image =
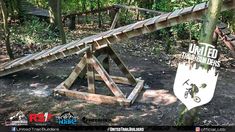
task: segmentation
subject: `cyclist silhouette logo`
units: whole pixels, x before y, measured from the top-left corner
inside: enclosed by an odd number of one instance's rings
[[[188,65],[190,64],[183,63],[179,63],[176,75],[173,89],[175,95],[187,108],[189,110],[195,107],[197,107],[205,104],[211,101],[212,97],[213,98],[217,80],[219,74],[215,74],[216,70],[212,68],[209,70],[204,69],[200,67],[199,68],[194,65],[192,66]]]
[[[189,83],[190,79],[187,79],[183,84],[183,86],[186,85],[190,87],[187,87],[185,93],[184,94],[184,98],[187,99],[189,94],[190,94],[191,98],[196,102],[199,103],[201,101],[200,97],[199,97],[195,95],[199,92],[199,88],[204,88],[207,86],[204,82],[200,87],[199,87],[195,84],[193,83]]]

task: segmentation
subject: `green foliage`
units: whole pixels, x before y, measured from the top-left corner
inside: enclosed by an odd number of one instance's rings
[[[27,1],[29,3],[30,3],[35,6],[41,8],[48,8],[48,0],[24,0]]]
[[[23,24],[19,25],[13,25],[11,28],[11,33],[12,31],[11,38],[11,39],[13,43],[22,44],[46,44],[59,41],[58,35],[56,34],[51,30],[50,31],[50,26],[47,22],[41,21],[38,18],[34,17],[29,20],[25,21]]]

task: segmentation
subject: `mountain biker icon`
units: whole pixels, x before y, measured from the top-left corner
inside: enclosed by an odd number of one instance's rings
[[[213,98],[217,80],[219,74],[215,74],[216,69],[212,68],[208,71],[200,67],[196,67],[194,64],[193,66],[185,63],[179,63],[176,75],[173,89],[175,95],[187,108],[189,110],[195,107],[203,105],[211,101],[212,97]]]
[[[184,96],[186,100],[188,98],[188,94],[190,94],[192,99],[196,102],[199,103],[201,101],[200,97],[199,97],[195,95],[199,92],[199,88],[203,88],[204,88],[208,85],[204,83],[199,87],[195,84],[193,83],[190,84],[190,86],[188,82],[191,80],[189,79],[187,79],[183,84],[183,86],[186,85],[191,87],[187,88],[186,89]]]

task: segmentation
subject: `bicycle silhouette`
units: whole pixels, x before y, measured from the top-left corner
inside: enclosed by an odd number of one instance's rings
[[[195,95],[199,92],[199,88],[206,88],[204,87],[208,86],[204,83],[199,87],[195,84],[193,83],[192,82],[189,86],[189,83],[188,83],[190,79],[186,80],[183,84],[183,87],[186,83],[186,85],[191,87],[188,88],[187,87],[184,95],[184,98],[187,99],[189,94],[190,94],[191,98],[196,102],[199,103],[201,101],[200,97],[199,97]]]

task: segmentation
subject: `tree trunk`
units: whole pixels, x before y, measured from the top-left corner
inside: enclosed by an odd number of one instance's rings
[[[208,43],[208,44],[212,44],[213,34],[216,26],[220,11],[221,11],[222,0],[213,0],[212,2],[212,0],[209,2],[209,6],[208,11],[205,17],[204,18],[204,19],[201,32],[199,42]]]
[[[101,12],[99,11],[98,14],[98,24],[100,29],[102,27],[102,23],[101,20],[102,22],[101,18],[102,20],[101,16]],[[98,9],[99,10],[100,10],[101,7],[100,6],[101,2],[100,4],[100,0],[97,1]]]
[[[199,42],[201,43],[205,43],[212,44],[213,40],[213,36],[216,26],[220,11],[221,11],[222,0],[211,0],[209,4],[209,6],[207,14],[204,16],[203,23],[200,36]],[[194,108],[189,111],[187,111],[187,108],[183,105],[181,105],[181,110],[179,119],[177,125],[193,125],[197,117],[198,113],[198,109],[196,108]]]
[[[62,23],[61,10],[61,0],[49,0],[49,11],[51,16],[49,17],[51,18],[50,21],[54,26],[58,28],[60,35],[60,37],[63,45],[64,44],[66,43],[66,39],[65,34]]]
[[[3,22],[4,36],[6,47],[7,53],[10,59],[14,59],[14,54],[13,56],[12,50],[10,44],[10,34],[8,22],[8,12],[5,4],[3,0],[0,0],[1,11],[2,15]]]

